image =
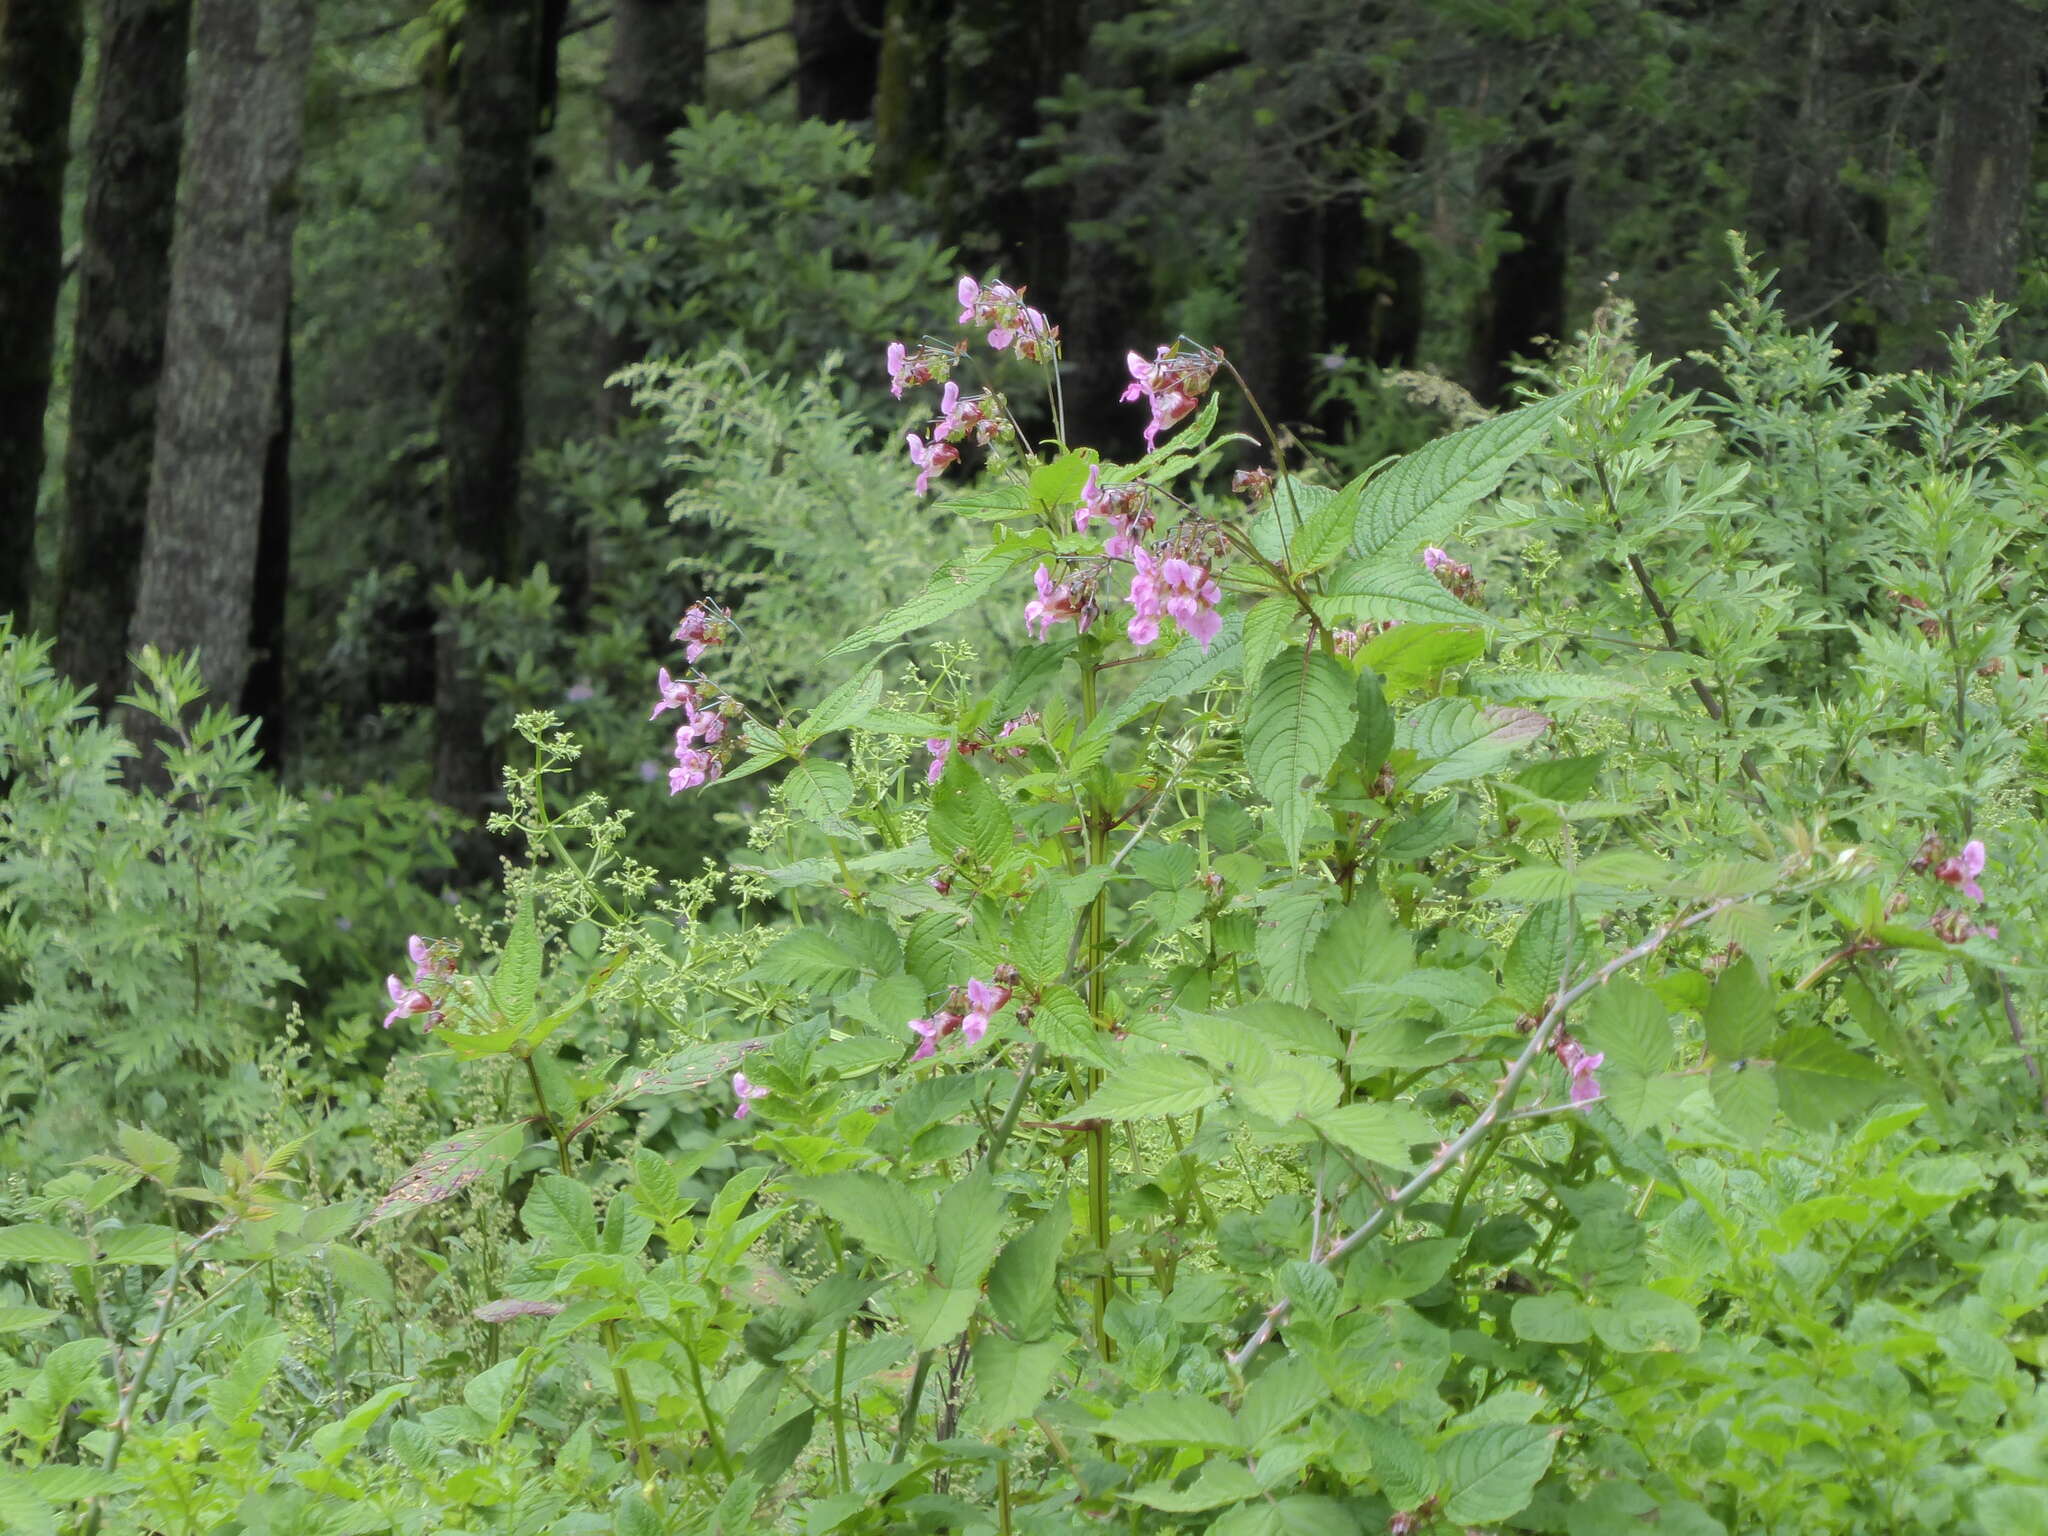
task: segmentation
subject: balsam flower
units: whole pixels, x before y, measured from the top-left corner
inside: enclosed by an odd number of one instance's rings
[[[408,955],[414,965],[414,981],[416,987],[426,987],[454,973],[456,969],[456,959],[452,953],[436,953],[431,943],[415,933],[408,938]]]
[[[751,1112],[752,1102],[766,1097],[770,1091],[766,1086],[753,1084],[744,1073],[735,1073],[731,1083],[738,1103],[734,1111],[734,1119],[747,1118]]]
[[[1981,902],[1985,899],[1984,893],[1976,878],[1984,871],[1986,864],[1986,850],[1982,841],[1973,839],[1965,844],[1958,854],[1944,861],[1935,871],[1936,878],[1954,887],[1970,899]]]
[[[667,668],[663,667],[658,670],[657,684],[660,696],[649,716],[650,721],[657,718],[664,712],[671,709],[683,709],[688,713],[696,708],[698,700],[696,690],[688,681],[672,677]]]
[[[931,758],[927,771],[927,784],[936,785],[943,775],[947,761],[953,749],[952,741],[944,738],[930,738],[924,743]]]
[[[1218,367],[1218,355],[1197,351],[1182,353],[1161,345],[1154,360],[1148,361],[1135,352],[1127,353],[1127,367],[1133,379],[1120,398],[1127,403],[1147,399],[1152,417],[1143,435],[1148,451],[1155,449],[1158,436],[1190,413],[1208,388]]]
[[[917,433],[907,433],[905,439],[911,461],[919,470],[915,483],[915,493],[921,496],[928,492],[930,479],[958,460],[958,449],[937,437],[928,445]]]
[[[686,659],[694,665],[706,650],[724,643],[727,627],[723,617],[712,611],[706,604],[699,602],[688,608],[672,638],[686,646]]]
[[[1156,517],[1144,506],[1148,487],[1137,481],[1106,487],[1100,480],[1099,466],[1091,466],[1081,493],[1081,505],[1075,516],[1075,532],[1086,533],[1091,521],[1099,517],[1111,525],[1112,531],[1104,545],[1104,554],[1113,559],[1129,559],[1140,537],[1150,532]]]
[[[1566,1040],[1559,1048],[1559,1058],[1569,1074],[1571,1102],[1575,1105],[1583,1105],[1602,1098],[1602,1092],[1594,1073],[1604,1064],[1604,1053],[1588,1053],[1575,1041]]]
[[[402,1018],[417,1015],[426,1015],[425,1028],[430,1030],[443,1018],[428,995],[416,988],[407,988],[396,974],[387,976],[387,989],[394,1005],[383,1020],[383,1028],[388,1029]]]
[[[1128,598],[1136,612],[1127,625],[1127,636],[1135,645],[1148,646],[1158,638],[1160,617],[1170,617],[1206,651],[1223,624],[1217,607],[1222,594],[1219,585],[1204,566],[1179,554],[1159,557],[1139,546],[1133,549],[1134,574]]]
[[[992,1015],[1000,1011],[1009,1001],[1012,995],[1011,987],[970,978],[966,990],[969,1010],[962,1021],[961,1034],[971,1044],[978,1044],[986,1032]]]
[[[1026,603],[1025,624],[1027,635],[1032,634],[1035,627],[1039,640],[1048,639],[1052,625],[1074,621],[1079,631],[1085,633],[1093,621],[1093,607],[1085,595],[1066,583],[1055,583],[1047,566],[1040,564],[1034,578],[1038,596]]]
[[[914,1061],[932,1058],[936,1053],[938,1042],[959,1025],[959,1015],[948,1012],[941,1012],[928,1019],[911,1019],[906,1026],[920,1038],[921,1042],[910,1058]]]

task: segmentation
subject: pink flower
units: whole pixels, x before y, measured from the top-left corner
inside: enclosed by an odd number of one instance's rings
[[[1575,1105],[1583,1105],[1602,1098],[1602,1092],[1594,1074],[1604,1063],[1604,1053],[1588,1053],[1574,1041],[1566,1041],[1559,1050],[1559,1056],[1570,1076],[1570,1100]]]
[[[435,954],[431,945],[422,936],[415,934],[408,938],[408,954],[414,965],[414,979],[416,988],[433,984],[436,980],[453,974],[456,969],[456,960],[452,954]]]
[[[1959,853],[1943,862],[1935,872],[1936,878],[1955,887],[1972,900],[1984,901],[1984,893],[1976,878],[1984,870],[1986,863],[1986,850],[1982,841],[1973,839],[1965,844]]]
[[[1054,584],[1047,566],[1040,564],[1035,575],[1035,583],[1039,596],[1027,603],[1025,626],[1028,635],[1036,626],[1038,639],[1047,639],[1053,624],[1074,621],[1081,632],[1086,632],[1093,619],[1087,605],[1068,584]]]
[[[886,352],[886,365],[890,380],[891,394],[898,399],[902,398],[907,357],[907,351],[902,343],[891,341]]]
[[[969,1009],[962,1022],[962,1034],[969,1044],[978,1044],[988,1028],[991,1016],[1002,1009],[1011,998],[1012,993],[1010,987],[971,978],[966,986]]]
[[[726,625],[722,618],[711,611],[706,604],[701,602],[692,605],[682,618],[673,638],[678,642],[686,645],[686,659],[694,664],[707,649],[723,644],[726,633]]]
[[[691,744],[687,726],[677,731],[676,766],[669,772],[669,791],[671,795],[715,781],[722,771],[722,763],[718,757]]]
[[[913,1019],[908,1022],[908,1028],[921,1038],[921,1042],[910,1058],[914,1061],[927,1059],[935,1055],[938,1041],[946,1031],[946,1015],[940,1014],[928,1019]]]
[[[1423,552],[1422,559],[1426,569],[1433,574],[1446,564],[1452,562],[1448,552],[1437,546],[1427,546]]]
[[[669,709],[684,709],[687,713],[695,709],[698,695],[692,685],[684,680],[673,678],[665,667],[658,670],[658,686],[660,697],[649,716],[650,721]]]
[[[957,323],[964,325],[975,324],[979,313],[980,285],[974,277],[963,275],[958,281],[956,292],[962,310]]]
[[[1075,532],[1086,533],[1091,521],[1099,517],[1110,523],[1113,531],[1104,544],[1104,554],[1113,559],[1129,559],[1140,535],[1150,532],[1156,517],[1143,506],[1148,487],[1141,483],[1127,483],[1109,487],[1101,484],[1099,466],[1092,466],[1081,492],[1081,505],[1075,516]]]
[[[414,1015],[427,1015],[425,1027],[431,1029],[441,1018],[432,1001],[420,990],[405,987],[396,974],[387,977],[387,989],[394,1005],[383,1020],[383,1027],[389,1029],[400,1019]]]
[[[943,775],[946,763],[952,750],[952,741],[942,738],[934,738],[926,740],[926,747],[932,758],[927,771],[927,784],[936,785]]]
[[[766,1097],[770,1090],[764,1086],[753,1084],[744,1073],[735,1073],[732,1083],[737,1102],[734,1119],[745,1118],[751,1113],[752,1102]]]
[[[959,324],[987,326],[989,346],[998,351],[1014,346],[1020,356],[1031,362],[1043,362],[1056,355],[1058,328],[1050,324],[1043,313],[1024,304],[1023,291],[998,281],[983,285],[970,276],[961,277],[956,290],[961,306]]]
[[[1160,617],[1170,617],[1206,651],[1222,627],[1217,605],[1223,592],[1204,566],[1177,554],[1160,559],[1139,546],[1133,548],[1134,574],[1128,599],[1136,611],[1127,626],[1127,636],[1135,645],[1149,645],[1158,638]]]
[[[1135,352],[1127,353],[1127,367],[1133,378],[1120,397],[1126,403],[1148,398],[1152,415],[1144,435],[1148,451],[1155,447],[1158,436],[1192,411],[1202,394],[1206,392],[1217,370],[1220,355],[1198,350],[1182,353],[1162,345],[1150,363]]]
[[[932,476],[941,473],[958,459],[958,451],[952,445],[936,438],[928,447],[917,433],[907,433],[906,443],[911,461],[920,471],[915,482],[915,492],[920,496],[927,493]]]

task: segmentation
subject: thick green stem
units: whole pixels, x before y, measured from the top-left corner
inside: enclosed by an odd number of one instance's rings
[[[891,1458],[891,1463],[900,1463],[905,1457],[914,1428],[920,1399],[933,1362],[934,1351],[928,1349],[919,1353],[916,1359],[913,1377],[907,1390],[899,1422],[896,1441]]]
[[[850,1489],[850,1461],[846,1431],[844,1408],[845,1367],[850,1323],[842,1323],[838,1331],[835,1349],[833,1395],[831,1409],[838,1485],[842,1493]]]
[[[1110,1238],[1109,1161],[1109,1127],[1099,1121],[1086,1128],[1091,1238],[1097,1250],[1106,1256]],[[1097,891],[1088,910],[1081,960],[1086,981],[1086,1001],[1091,1017],[1100,1020],[1106,993],[1105,959],[1107,950],[1107,889]],[[1115,1280],[1105,1261],[1093,1284],[1092,1315],[1098,1354],[1106,1361],[1114,1358],[1114,1346],[1106,1331],[1106,1315]],[[1085,829],[1090,867],[1100,866],[1107,857],[1108,832],[1105,808],[1088,802]],[[1084,661],[1081,674],[1083,727],[1084,731],[1097,714],[1096,665]],[[1099,1086],[1101,1072],[1091,1069],[1086,1076],[1090,1096]]]

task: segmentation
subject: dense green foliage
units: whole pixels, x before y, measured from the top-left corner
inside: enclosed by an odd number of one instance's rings
[[[657,721],[632,656],[658,595],[524,676],[506,651],[498,702],[515,717],[501,908],[448,910],[403,877],[441,862],[435,824],[389,800],[356,844],[251,775],[246,728],[215,712],[182,726],[167,789],[124,787],[119,735],[85,716],[29,639],[1,639],[0,912],[18,989],[5,1008],[16,1167],[0,1237],[0,1517],[23,1531],[1014,1531],[1859,1533],[2018,1535],[2048,1496],[2048,1258],[2038,1045],[2048,854],[2037,819],[2042,680],[2037,383],[1997,355],[1997,309],[1977,310],[1937,372],[1865,377],[1782,317],[1763,275],[1742,267],[1699,393],[1679,392],[1616,299],[1498,415],[1443,395],[1465,427],[1350,476],[1219,428],[1229,371],[1187,346],[1149,384],[1160,441],[1129,463],[1011,434],[1000,390],[946,405],[996,427],[986,468],[910,523],[909,469],[840,403],[835,375],[771,384],[738,353],[649,369],[641,396],[693,468],[693,514],[728,519],[762,558],[689,570],[722,600],[692,607]],[[263,1030],[289,981],[396,958],[422,934],[376,1003],[362,975],[321,997],[314,1029]],[[191,721],[190,674],[152,661],[145,716]],[[616,528],[623,594],[660,543],[651,511]],[[477,605],[509,637],[550,614],[540,587]],[[683,835],[639,827],[719,815],[736,844],[705,863]],[[632,770],[677,728],[673,799]]]

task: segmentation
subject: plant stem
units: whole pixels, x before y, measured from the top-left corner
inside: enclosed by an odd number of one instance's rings
[[[850,1487],[850,1464],[844,1414],[844,1385],[846,1356],[850,1322],[845,1322],[839,1327],[835,1349],[833,1395],[831,1409],[838,1480],[840,1490],[845,1493]]]
[[[919,1401],[934,1358],[934,1351],[928,1349],[918,1353],[912,1380],[907,1390],[899,1422],[896,1441],[891,1457],[891,1463],[899,1463],[904,1459],[915,1424]]]
[[[1106,1123],[1096,1122],[1086,1128],[1091,1241],[1106,1256],[1110,1237],[1109,1160],[1109,1131]],[[1107,887],[1097,891],[1088,908],[1081,961],[1086,979],[1086,1001],[1091,1017],[1099,1020],[1105,1002],[1106,984],[1103,962],[1107,949]],[[1113,1292],[1114,1278],[1105,1262],[1093,1283],[1092,1318],[1098,1354],[1105,1362],[1114,1358],[1114,1346],[1106,1331],[1106,1313]],[[1085,826],[1089,867],[1102,866],[1108,851],[1106,808],[1084,801],[1087,811]],[[1096,668],[1092,661],[1083,661],[1081,671],[1083,731],[1093,722],[1097,712]],[[1101,1073],[1091,1068],[1085,1076],[1090,1096],[1099,1088]]]

